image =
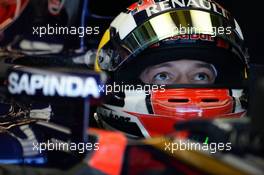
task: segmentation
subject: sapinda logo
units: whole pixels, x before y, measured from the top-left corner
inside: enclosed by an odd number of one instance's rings
[[[27,74],[28,73],[19,74],[16,72],[11,72],[8,78],[8,89],[11,94],[20,94],[24,93],[28,95],[36,95],[37,93],[41,93],[45,96],[55,96],[57,95],[63,97],[87,97],[90,95],[94,97],[94,98],[98,98],[100,95],[98,88],[98,85],[96,81],[93,77],[83,78],[78,77],[74,76],[57,76],[53,75]]]

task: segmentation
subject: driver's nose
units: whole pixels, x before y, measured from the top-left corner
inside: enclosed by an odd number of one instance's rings
[[[192,83],[190,79],[186,76],[186,73],[185,75],[183,74],[180,76],[176,79],[175,79],[174,83],[177,84],[191,84]]]

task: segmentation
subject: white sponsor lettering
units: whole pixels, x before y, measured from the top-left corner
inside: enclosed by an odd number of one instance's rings
[[[25,73],[21,75],[13,71],[8,78],[8,89],[11,94],[20,94],[24,92],[29,95],[35,95],[37,91],[41,91],[44,96],[54,96],[56,95],[66,97],[86,97],[90,95],[97,99],[100,95],[97,82],[94,78],[90,77],[84,79],[79,77],[71,76],[65,76],[43,75],[30,75]]]
[[[148,16],[152,16],[154,14],[164,11],[169,10],[173,8],[186,8],[201,9],[208,10],[219,14],[225,17],[225,18],[229,18],[229,13],[223,8],[219,5],[215,3],[211,2],[207,0],[165,0],[163,1],[157,2],[154,4],[145,9]]]

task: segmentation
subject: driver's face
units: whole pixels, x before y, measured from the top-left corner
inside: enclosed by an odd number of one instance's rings
[[[179,61],[175,61],[167,62],[152,66],[148,67],[140,74],[140,78],[144,83],[151,84],[213,84],[217,75],[213,65],[207,63],[202,61],[192,60],[177,60]]]

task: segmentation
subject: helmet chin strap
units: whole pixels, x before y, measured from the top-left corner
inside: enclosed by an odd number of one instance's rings
[[[15,17],[13,18],[15,18],[20,14],[21,4],[21,0],[16,0],[16,4]]]
[[[2,33],[10,24],[11,24],[17,19],[22,12],[28,2],[28,0],[12,0],[14,1],[9,2],[11,1],[7,2],[9,3],[9,5],[15,6],[14,11],[12,11],[12,15],[10,16],[8,16],[8,18],[1,22],[0,23],[0,29]],[[10,12],[10,9],[7,8],[6,11]],[[5,3],[4,1],[3,3]]]

